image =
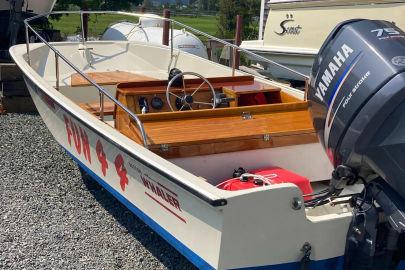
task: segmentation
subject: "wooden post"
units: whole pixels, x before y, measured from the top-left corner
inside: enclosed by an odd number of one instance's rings
[[[243,26],[243,21],[242,16],[238,15],[237,16],[236,22],[235,39],[235,45],[240,46],[241,44],[241,37]],[[234,74],[235,69],[239,69],[240,61],[240,52],[236,49],[234,49],[233,52],[233,76]]]
[[[163,37],[162,43],[163,45],[168,46],[169,44],[169,34],[170,22],[168,21],[164,21],[163,26]],[[170,10],[166,9],[164,9],[163,16],[165,18],[170,18]]]
[[[89,14],[83,14],[83,28],[84,38],[87,42],[88,38],[88,28]],[[83,2],[83,6],[82,10],[87,11],[88,9],[87,1],[85,0]]]
[[[304,100],[307,101],[308,95],[308,93],[310,85],[309,79],[306,79],[305,81],[304,96]]]
[[[259,29],[259,35],[258,39],[261,40],[263,40],[264,24],[264,19],[266,0],[261,0],[260,14]]]

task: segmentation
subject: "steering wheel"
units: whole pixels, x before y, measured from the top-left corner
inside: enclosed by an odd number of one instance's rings
[[[186,109],[193,110],[192,105],[206,106],[213,109],[216,108],[216,104],[215,91],[212,85],[206,78],[199,74],[194,72],[181,72],[174,76],[169,82],[166,91],[166,95],[167,103],[171,110],[171,111],[175,111],[172,105],[171,98],[172,97],[176,98],[176,104],[179,104],[175,108],[179,111]],[[191,75],[199,78],[203,81],[191,94],[187,93],[185,84],[184,75]],[[213,102],[208,102],[196,101],[193,96],[205,85],[207,85],[211,91],[212,96],[211,101]],[[181,77],[182,79],[182,88],[179,89],[183,92],[181,93],[173,93],[172,88],[173,83]]]

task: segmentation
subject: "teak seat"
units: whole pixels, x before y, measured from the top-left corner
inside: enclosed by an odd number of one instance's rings
[[[172,158],[214,154],[228,152],[250,150],[262,148],[267,148],[316,142],[317,138],[307,108],[307,102],[298,102],[300,103],[266,105],[246,107],[193,111],[139,115],[147,134],[150,149],[156,153],[166,158]],[[141,143],[139,132],[135,124],[130,121],[129,125],[117,126],[123,133],[137,142]]]
[[[120,83],[138,82],[149,81],[155,80],[153,78],[142,75],[129,72],[121,71],[111,71],[107,72],[90,72],[85,74],[94,80],[97,84],[102,85],[116,85]],[[71,75],[71,87],[87,86],[92,85],[79,74],[76,73]]]
[[[79,104],[80,107],[92,114],[96,116],[99,116],[100,114],[100,103],[98,102],[94,102],[90,103],[83,103]],[[114,114],[115,106],[114,102],[110,101],[104,101],[104,115],[112,115]]]

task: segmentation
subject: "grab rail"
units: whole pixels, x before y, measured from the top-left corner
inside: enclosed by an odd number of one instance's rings
[[[106,96],[118,106],[126,112],[136,123],[140,131],[142,138],[144,146],[148,148],[147,138],[145,130],[143,125],[139,118],[131,111],[102,87],[84,73],[72,63],[50,44],[35,30],[28,23],[32,18],[25,20],[26,32],[26,40],[28,63],[30,66],[31,62],[30,56],[29,37],[29,29],[47,46],[55,53],[55,57],[56,85],[56,89],[59,90],[59,69],[58,58],[60,58],[74,70],[79,74],[99,91],[100,97],[100,120],[104,121],[104,96]]]
[[[171,23],[171,34],[173,34],[173,24],[177,25],[181,27],[189,30],[195,33],[216,41],[235,50],[239,51],[265,62],[279,67],[303,78],[308,81],[309,76],[269,59],[245,49],[226,41],[208,34],[204,32],[189,26],[170,18],[158,17],[140,13],[134,13],[118,11],[53,11],[51,12],[34,16],[27,19],[26,18],[25,23],[38,18],[56,14],[60,15],[67,14],[80,14],[81,18],[81,29],[82,41],[84,44],[85,40],[83,21],[83,14],[108,14],[123,15],[133,17],[158,19],[162,21],[167,21]],[[171,45],[170,43],[172,57],[174,52],[173,49],[173,40],[171,37]]]
[[[31,65],[29,31],[31,31],[47,46],[55,53],[56,89],[59,89],[59,71],[58,60],[59,56],[61,59],[98,90],[100,95],[100,120],[104,121],[104,96],[106,96],[127,113],[136,123],[141,133],[144,145],[148,148],[147,141],[147,137],[142,123],[136,115],[120,102],[112,96],[102,87],[84,73],[66,58],[53,46],[44,39],[29,23],[31,21],[41,17],[46,17],[50,15],[76,14],[80,14],[81,22],[81,42],[85,45],[86,40],[84,31],[83,14],[111,14],[142,18],[152,18],[170,22],[171,37],[173,37],[173,25],[177,25],[185,29],[187,29],[199,35],[207,37],[233,49],[235,51],[243,52],[255,58],[279,67],[304,78],[306,81],[310,78],[308,76],[262,56],[256,54],[231,43],[215,37],[189,26],[172,19],[168,18],[152,16],[145,14],[116,11],[53,11],[47,13],[34,16],[24,20],[26,35],[27,56],[28,64]],[[174,55],[174,45],[173,38],[171,38],[170,47],[171,56],[169,66],[169,70],[172,63]],[[233,65],[232,74],[235,74],[235,65]]]
[[[225,46],[232,47],[233,49],[247,54],[270,64],[275,65],[290,72],[302,77],[306,80],[308,80],[309,76],[287,67],[283,65],[271,60],[247,50],[240,47],[236,45],[223,40],[210,35],[206,33],[199,30],[193,28],[184,24],[171,19],[168,20],[170,20],[176,24],[180,26],[195,32],[196,33],[204,36],[221,43],[225,45]],[[233,68],[233,74],[235,70],[235,69],[234,65]]]

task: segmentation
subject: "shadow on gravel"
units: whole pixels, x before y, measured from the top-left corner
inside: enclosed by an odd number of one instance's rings
[[[112,195],[94,180],[84,171],[78,166],[81,172],[84,184],[89,191],[100,204],[105,209],[126,229],[126,233],[130,233],[150,252],[164,265],[169,269],[197,269],[184,257],[149,227],[133,213],[122,204]]]

